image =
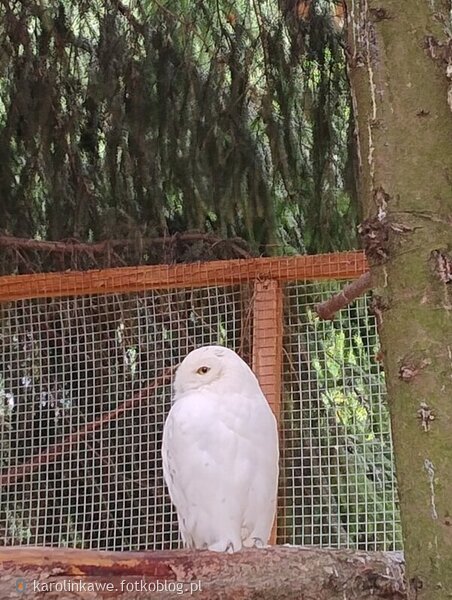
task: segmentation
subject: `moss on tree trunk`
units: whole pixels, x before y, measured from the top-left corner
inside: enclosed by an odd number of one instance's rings
[[[371,266],[389,396],[409,584],[412,598],[435,600],[452,598],[452,187],[452,114],[448,102],[447,56],[448,2],[381,0],[348,0],[349,17],[349,71],[354,101],[357,130],[360,189],[364,218],[360,230]]]

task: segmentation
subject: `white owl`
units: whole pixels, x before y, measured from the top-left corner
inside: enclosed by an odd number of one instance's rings
[[[235,552],[244,547],[267,545],[269,539],[277,503],[278,465],[279,459],[277,423],[255,376],[245,362],[232,350],[219,346],[205,346],[190,352],[177,369],[174,384],[174,403],[169,413],[164,427],[162,449],[164,477],[178,515],[179,526],[184,544],[190,548]]]

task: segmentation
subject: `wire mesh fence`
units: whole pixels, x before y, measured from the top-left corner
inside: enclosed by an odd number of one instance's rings
[[[219,277],[208,285],[194,286],[189,276],[175,287],[157,279],[151,289],[137,277],[141,291],[119,293],[120,284],[107,286],[106,293],[58,294],[58,285],[47,297],[45,291],[25,289],[24,297],[0,303],[0,545],[28,544],[118,550],[168,549],[180,547],[176,516],[164,486],[160,454],[162,427],[171,402],[171,371],[193,347],[209,344],[223,344],[237,351],[251,365],[255,358],[257,311],[255,275],[248,277],[244,260],[242,270],[236,284],[233,277]],[[280,423],[281,445],[281,473],[276,542],[335,547],[344,546],[375,550],[401,547],[390,430],[382,371],[375,357],[378,345],[374,320],[363,297],[343,311],[334,322],[319,321],[312,310],[315,303],[340,288],[337,281],[297,281],[287,262],[278,263],[272,275],[286,278],[282,289],[284,320],[282,346]]]
[[[321,321],[312,308],[340,290],[345,282],[289,284],[286,289],[285,326],[285,357],[283,374],[284,404],[282,414],[283,456],[282,461],[284,466],[280,492],[279,539],[299,544],[332,547],[349,547],[369,550],[396,549],[401,548],[401,533],[398,511],[389,415],[386,404],[384,374],[378,360],[379,346],[375,320],[369,311],[369,297],[362,297],[338,313],[334,321]]]

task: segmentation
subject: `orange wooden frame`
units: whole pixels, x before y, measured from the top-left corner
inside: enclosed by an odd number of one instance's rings
[[[47,297],[78,296],[92,294],[123,293],[142,291],[147,289],[186,288],[232,285],[258,279],[273,279],[280,281],[344,279],[353,279],[368,271],[367,263],[363,252],[358,251],[343,253],[288,257],[245,259],[184,264],[128,267],[80,272],[72,272],[0,276],[0,301]]]
[[[282,375],[283,327],[283,295],[281,282],[273,279],[263,281],[259,280],[255,282],[253,305],[253,370],[258,378],[263,392],[278,422],[278,431],[280,431]],[[277,532],[277,520],[275,516],[270,540],[270,544],[276,544]]]
[[[89,271],[5,276],[0,278],[0,302],[37,298],[46,298],[95,294],[129,293],[152,289],[218,287],[254,281],[254,292],[252,300],[253,328],[253,368],[279,424],[281,413],[282,358],[283,344],[283,299],[282,282],[313,280],[355,279],[367,272],[368,268],[364,253],[358,251],[325,255],[246,259],[172,265],[142,266]],[[276,544],[276,519],[272,532],[271,543]],[[25,466],[34,469],[36,461]],[[15,471],[7,477],[16,476]]]

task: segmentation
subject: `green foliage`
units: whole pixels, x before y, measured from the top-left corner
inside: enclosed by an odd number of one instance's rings
[[[32,536],[31,530],[24,520],[21,516],[25,512],[20,504],[15,506],[10,510],[6,508],[6,527],[8,536],[13,540],[15,544],[25,543],[25,544],[29,543]]]
[[[5,391],[5,386],[3,376],[0,374],[0,433],[9,433],[11,429],[11,418],[14,406],[14,398],[12,394]],[[0,441],[0,467],[2,468],[9,464],[9,450],[8,445],[2,434]]]
[[[340,313],[334,321],[322,321],[310,307],[341,289],[341,282],[289,288],[289,305],[287,347],[289,351],[285,377],[286,383],[285,425],[293,442],[285,456],[285,467],[289,473],[293,470],[297,455],[301,454],[305,460],[296,480],[292,481],[294,505],[290,517],[293,543],[327,543],[332,540],[336,544],[367,549],[400,549],[402,542],[394,470],[389,413],[386,403],[384,374],[376,358],[379,350],[374,318],[368,314],[367,299],[361,299]],[[290,383],[301,376],[300,385],[294,389]],[[318,500],[317,504],[311,502],[310,495]]]
[[[293,2],[228,0],[176,2],[147,0],[92,2],[84,0],[51,0],[45,3],[4,1],[0,8],[0,35],[4,41],[0,50],[0,221],[5,231],[19,236],[52,239],[74,237],[90,241],[108,238],[155,236],[187,230],[213,231],[224,237],[241,236],[262,254],[326,251],[353,247],[356,206],[346,188],[349,129],[349,100],[341,38],[333,26],[330,1],[312,0],[309,14],[300,17]]]

